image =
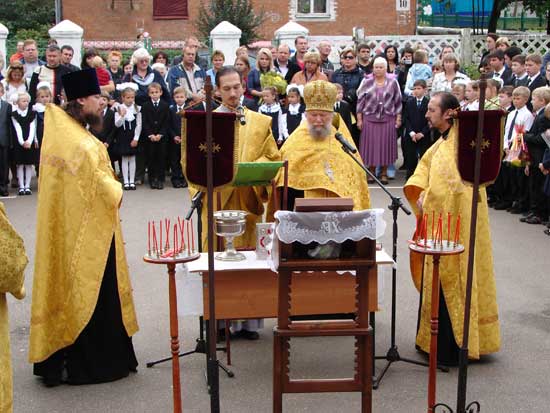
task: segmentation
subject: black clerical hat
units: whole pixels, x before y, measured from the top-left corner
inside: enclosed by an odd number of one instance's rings
[[[61,79],[68,102],[78,98],[82,98],[93,95],[100,94],[101,92],[95,68],[88,68],[63,75]]]

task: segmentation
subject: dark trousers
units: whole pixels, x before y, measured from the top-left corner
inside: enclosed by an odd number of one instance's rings
[[[518,205],[520,209],[524,210],[528,210],[530,206],[529,195],[529,178],[525,175],[524,170],[524,166],[520,168],[513,168],[514,175],[512,181],[512,192],[514,195],[514,200]]]
[[[148,168],[148,173],[149,183],[157,181],[164,182],[165,177],[166,143],[163,139],[157,142],[153,142],[149,140],[146,145],[146,153]]]
[[[171,181],[173,185],[180,183],[185,183],[185,179],[183,175],[181,164],[181,145],[175,143],[172,139],[168,145],[168,152],[169,162],[171,173]]]
[[[431,142],[430,137],[425,137],[417,142],[413,142],[410,136],[402,136],[402,148],[404,160],[404,164],[406,168],[407,172],[407,179],[412,176],[414,172],[419,161],[427,150],[431,146]]]
[[[8,190],[9,182],[9,157],[8,159],[9,148],[0,146],[0,191]]]
[[[545,221],[548,217],[548,202],[543,190],[546,177],[543,174],[538,167],[538,163],[534,164],[530,167],[529,184],[529,191],[530,209],[539,217]]]

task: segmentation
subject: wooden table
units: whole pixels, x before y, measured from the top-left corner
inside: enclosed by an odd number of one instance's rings
[[[228,319],[273,318],[277,317],[278,301],[277,274],[270,270],[267,261],[259,261],[255,259],[255,251],[243,251],[248,259],[238,262],[223,262],[216,260],[215,264],[216,294],[216,318],[220,320]],[[354,275],[348,272],[342,274],[332,271],[316,274],[314,278],[311,273],[302,273],[293,280],[293,302],[292,315],[338,314],[355,312],[355,299],[353,291],[355,280]],[[369,279],[369,311],[378,311],[377,282],[377,277],[372,275]],[[207,253],[202,253],[200,259],[186,264],[190,273],[206,273],[208,268]],[[394,263],[390,256],[383,250],[377,252],[376,259],[377,265],[393,265]],[[208,279],[203,276],[203,301],[204,317],[208,319]],[[372,271],[377,272],[376,267]]]

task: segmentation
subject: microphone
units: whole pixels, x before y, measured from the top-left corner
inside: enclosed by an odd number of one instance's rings
[[[352,153],[356,153],[357,151],[357,149],[346,140],[340,132],[337,132],[335,135],[336,140],[341,144],[345,151],[348,151]]]
[[[237,116],[239,119],[240,123],[242,126],[246,125],[246,120],[243,106],[239,106],[237,109]]]
[[[195,209],[196,209],[201,205],[202,199],[205,195],[204,192],[198,191],[193,197],[191,201],[191,207],[186,216],[185,219],[188,220],[190,219]]]

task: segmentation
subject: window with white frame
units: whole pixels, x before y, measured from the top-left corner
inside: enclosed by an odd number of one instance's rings
[[[335,0],[291,0],[291,13],[296,20],[335,20],[335,8],[334,6]]]

